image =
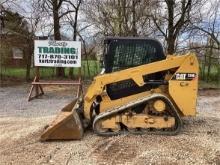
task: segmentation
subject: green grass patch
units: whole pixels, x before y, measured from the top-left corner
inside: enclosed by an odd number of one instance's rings
[[[208,75],[208,66],[200,65],[200,79],[204,81],[210,82],[214,81],[216,82],[220,82],[220,65],[218,64],[212,64],[210,67],[210,71]]]
[[[212,66],[211,68],[209,80],[208,82],[204,81],[205,80],[202,76],[201,78],[201,69],[200,71],[200,75],[199,88],[220,88],[220,77],[218,69],[219,69],[218,66]],[[87,62],[86,61],[82,61],[82,63],[81,72],[84,79],[90,79],[97,75],[101,70],[100,65],[98,61],[89,60],[87,66]],[[12,77],[21,79],[25,79],[26,75],[26,68],[8,68],[10,67],[5,68],[3,67],[1,71],[2,71],[3,76],[8,77]],[[51,79],[56,78],[56,68],[48,67],[40,67],[40,74],[41,78],[46,79]],[[31,72],[30,74],[31,79],[33,79],[35,75],[35,68],[31,68]],[[77,77],[79,72],[79,68],[74,68],[73,71],[75,77]],[[69,69],[70,68],[65,68],[65,76],[68,77]],[[207,69],[206,67],[206,71],[207,73]]]
[[[199,88],[219,88],[220,90],[220,83],[218,82],[211,82],[199,81]]]
[[[98,61],[93,61],[91,60],[87,63],[86,61],[82,61],[81,73],[84,78],[91,78],[98,74],[100,71],[100,65]],[[2,70],[2,75],[6,77],[13,77],[23,79],[25,79],[26,75],[26,68],[20,68],[6,67],[2,67],[1,72]],[[56,68],[48,67],[40,67],[40,74],[41,78],[51,78],[56,77]],[[34,78],[35,74],[35,68],[31,68],[30,73],[30,77],[33,78]],[[73,72],[74,76],[78,76],[79,70],[79,68],[73,68]],[[69,69],[70,68],[65,68],[65,76],[68,77]]]

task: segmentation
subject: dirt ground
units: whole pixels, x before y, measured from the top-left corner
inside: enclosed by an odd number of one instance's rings
[[[111,137],[100,137],[87,130],[82,141],[66,141],[40,142],[39,138],[44,126],[52,120],[60,109],[74,97],[74,88],[67,89],[62,86],[55,90],[55,87],[45,88],[46,94],[39,99],[27,102],[27,96],[30,85],[21,85],[23,86],[8,87],[0,88],[0,165],[9,164],[63,164],[86,164],[127,164],[135,164],[139,165],[150,164],[220,164],[220,90],[200,90],[197,109],[198,113],[197,117],[193,118],[184,118],[184,127],[179,135],[175,136],[143,135],[127,135]]]

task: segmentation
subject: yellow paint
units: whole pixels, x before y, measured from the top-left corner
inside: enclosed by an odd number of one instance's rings
[[[198,83],[198,62],[196,56],[193,54],[185,54],[187,55],[175,56],[171,56],[167,57],[167,59],[127,69],[111,73],[96,76],[93,82],[90,87],[89,87],[84,99],[84,114],[85,118],[90,119],[90,111],[92,104],[97,96],[102,96],[102,101],[100,107],[100,111],[103,112],[125,104],[131,101],[133,101],[142,97],[150,96],[153,92],[157,93],[161,93],[171,98],[177,106],[179,110],[184,116],[191,115],[195,115],[195,112]],[[133,79],[138,86],[143,86],[143,75],[154,73],[161,71],[165,71],[168,70],[185,73],[197,73],[197,78],[191,81],[186,81],[172,80],[173,75],[171,75],[172,72],[166,75],[165,79],[170,81],[168,87],[161,86],[153,91],[148,91],[140,93],[119,99],[115,100],[110,100],[106,92],[106,85],[116,82],[129,79]]]
[[[157,129],[164,128],[169,128],[175,125],[175,119],[172,117],[168,117],[167,120],[163,120],[165,119],[162,117],[146,115],[147,114],[137,114],[130,116],[126,114],[122,115],[121,115],[105,120],[101,123],[102,127],[102,128],[106,129],[110,128],[111,129],[118,129],[119,124],[118,124],[119,122],[124,124],[125,125],[129,128],[159,128]]]
[[[196,114],[196,102],[197,98],[198,82],[198,69],[199,67],[197,59],[195,55],[191,54],[190,56],[189,54],[181,65],[177,70],[176,73],[196,73],[196,77],[194,80],[188,81],[172,80],[172,78],[169,82],[169,93],[178,107],[180,111],[181,112],[182,112],[184,116],[195,116]]]
[[[166,106],[164,102],[165,101],[160,100],[156,100],[153,105],[156,111],[157,111],[161,112],[165,110]]]

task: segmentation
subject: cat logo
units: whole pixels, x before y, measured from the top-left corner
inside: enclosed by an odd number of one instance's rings
[[[186,78],[186,74],[182,73],[177,73],[176,76],[176,80],[185,80]]]
[[[173,80],[182,80],[180,81],[188,80],[188,81],[192,80],[196,78],[196,74],[194,73],[176,73],[172,79]]]

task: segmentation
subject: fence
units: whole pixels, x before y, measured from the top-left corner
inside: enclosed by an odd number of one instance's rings
[[[202,80],[210,83],[212,82],[219,83],[220,85],[220,58],[209,57],[211,58],[205,60],[203,59],[199,59],[200,65],[200,80]],[[13,66],[4,65],[0,66],[0,77],[1,85],[3,86],[11,83],[18,82],[25,82],[26,80],[26,67],[24,66]],[[83,60],[82,63],[81,71],[82,75],[82,79],[85,80],[91,79],[101,71],[100,65],[98,61],[92,60]],[[40,70],[41,79],[57,79],[56,76],[56,68],[45,67],[41,67]],[[35,69],[31,67],[30,74],[30,80],[33,80],[35,74]],[[69,68],[65,68],[65,76],[64,80],[68,78]],[[73,73],[75,77],[78,75],[78,68],[74,68]]]
[[[213,82],[220,83],[220,58],[214,57],[208,57],[208,59],[200,59],[200,79],[205,81],[208,82]]]
[[[6,65],[2,65],[0,66],[1,84],[2,86],[15,82],[22,82],[26,81],[26,71],[27,71],[25,66],[16,66]],[[100,72],[101,69],[100,68],[99,62],[94,60],[88,60],[90,61],[83,60],[81,69],[82,79],[86,80],[91,79]],[[46,67],[40,67],[40,73],[41,79],[57,79],[56,76],[56,68]],[[34,80],[33,79],[35,75],[35,69],[33,66],[30,71],[30,80]],[[74,68],[73,71],[73,77],[77,77],[78,75],[78,68]],[[62,79],[68,79],[69,68],[65,68],[65,77]]]

